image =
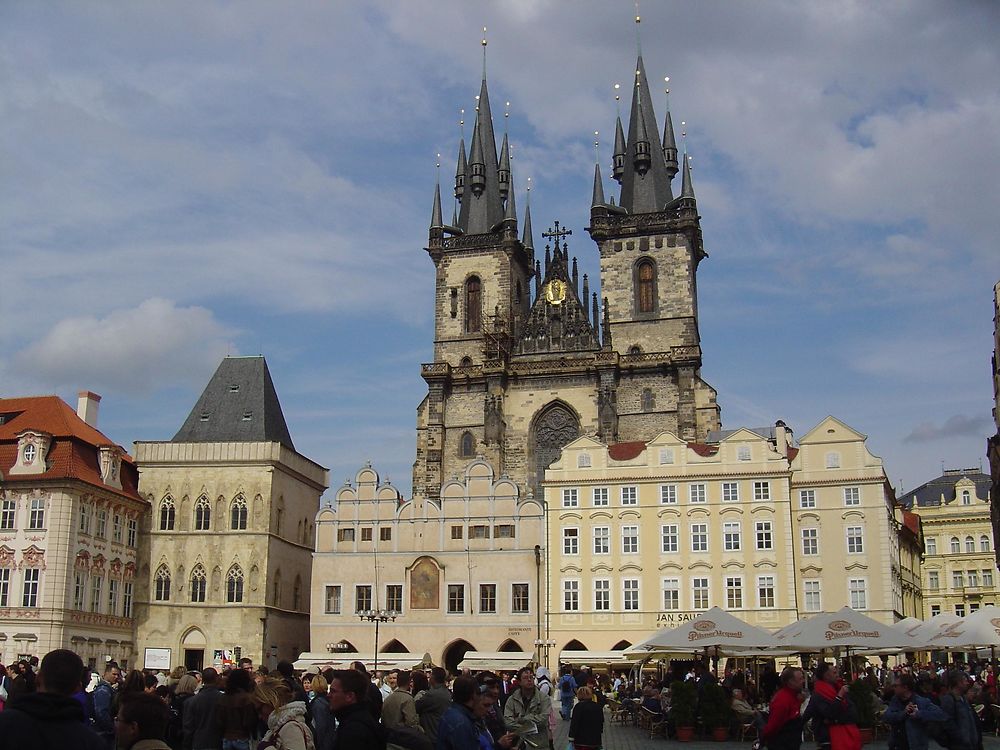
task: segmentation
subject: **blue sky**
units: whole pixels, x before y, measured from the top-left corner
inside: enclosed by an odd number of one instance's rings
[[[490,93],[498,133],[507,100],[519,208],[528,176],[536,236],[556,218],[574,230],[570,249],[593,276],[597,250],[586,234],[597,129],[606,176],[615,111],[613,84],[630,80],[636,49],[633,3],[602,0],[485,2],[389,0],[376,2],[11,2],[0,4],[0,258],[0,394],[60,393],[72,403],[80,387],[103,394],[100,427],[120,443],[171,438],[224,354],[266,354],[297,449],[330,469],[335,488],[367,459],[407,493],[414,450],[415,408],[425,393],[418,366],[431,358],[433,267],[424,250],[439,152],[443,193],[449,196],[457,148],[459,109],[471,111],[480,84],[482,26],[487,26]],[[642,49],[652,86],[669,74],[674,122],[686,121],[707,251],[698,276],[705,377],[718,391],[725,427],[786,420],[800,436],[829,413],[865,433],[893,481],[909,489],[948,467],[978,467],[991,426],[992,285],[1000,278],[1000,94],[998,90],[1000,7],[993,3],[716,1],[643,3]],[[654,105],[663,119],[663,88]]]

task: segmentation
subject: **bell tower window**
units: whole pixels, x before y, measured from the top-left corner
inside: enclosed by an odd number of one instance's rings
[[[481,310],[482,306],[481,297],[481,282],[478,276],[472,276],[466,281],[465,290],[465,332],[470,333],[480,332],[481,328]]]
[[[654,262],[649,259],[643,259],[637,265],[635,271],[635,305],[637,313],[653,313],[656,308],[656,270]]]
[[[475,454],[475,439],[471,432],[466,431],[462,435],[460,445],[460,456],[465,457],[473,457]]]

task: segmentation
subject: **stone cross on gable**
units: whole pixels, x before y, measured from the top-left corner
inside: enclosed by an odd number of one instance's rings
[[[572,230],[559,227],[561,226],[559,221],[554,221],[554,230],[552,227],[547,231],[542,233],[542,238],[555,238],[555,246],[558,250],[560,238],[561,239],[572,234]],[[565,241],[564,244],[564,249],[565,247]]]

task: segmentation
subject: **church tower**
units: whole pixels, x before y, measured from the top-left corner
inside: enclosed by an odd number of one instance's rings
[[[436,500],[444,483],[457,476],[479,455],[493,463],[498,475],[516,481],[527,499],[539,493],[545,470],[566,444],[585,433],[609,443],[648,440],[668,430],[689,441],[703,440],[720,425],[715,391],[700,378],[701,354],[697,320],[695,273],[704,253],[689,165],[684,158],[681,195],[674,199],[670,183],[678,171],[678,155],[669,113],[661,142],[640,55],[627,137],[619,118],[612,175],[622,186],[618,204],[606,202],[599,164],[596,169],[589,231],[601,254],[600,294],[571,255],[568,240],[572,232],[556,223],[542,235],[547,241],[543,262],[535,260],[530,209],[526,206],[520,239],[508,137],[505,133],[498,157],[484,69],[471,143],[460,142],[454,194],[460,206],[449,226],[444,223],[439,184],[435,189],[427,249],[436,270],[434,361],[421,366],[429,390],[417,412],[417,451],[413,475],[413,494]]]

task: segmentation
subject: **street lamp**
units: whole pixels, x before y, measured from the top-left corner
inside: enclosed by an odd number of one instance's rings
[[[335,643],[327,643],[326,648],[328,652],[333,653],[337,652],[342,653],[347,652],[351,648],[350,644],[342,640]]]
[[[549,649],[557,645],[557,641],[552,639],[537,639],[532,643],[535,647],[537,659],[538,663],[542,661],[542,649],[544,649],[544,664],[547,668],[549,665]]]
[[[378,644],[379,636],[378,636],[380,624],[385,622],[394,621],[400,613],[392,610],[379,609],[377,610],[365,610],[358,613],[359,618],[363,621],[375,622],[374,662],[373,673],[377,671]]]

